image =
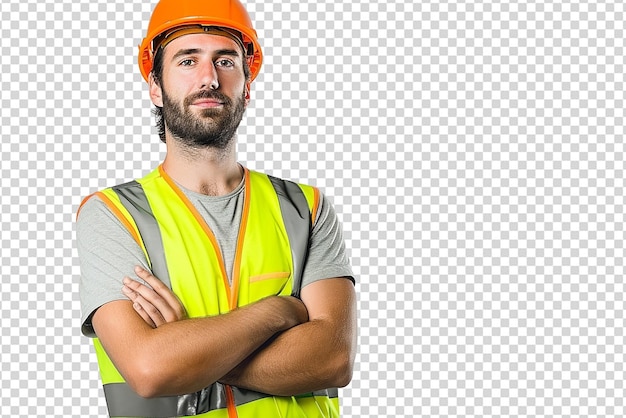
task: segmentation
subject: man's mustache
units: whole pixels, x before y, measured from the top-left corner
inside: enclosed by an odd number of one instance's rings
[[[226,106],[231,105],[231,100],[227,96],[220,92],[213,90],[201,90],[187,97],[184,101],[185,106],[189,106],[195,101],[199,99],[213,99],[222,102]]]

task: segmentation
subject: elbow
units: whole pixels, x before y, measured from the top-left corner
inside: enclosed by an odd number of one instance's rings
[[[353,367],[354,361],[348,358],[341,364],[338,370],[336,383],[335,387],[345,387],[351,382],[353,374]]]
[[[342,388],[346,386],[351,382],[352,378],[352,372],[351,370],[342,374],[337,377],[336,384],[332,386],[339,388]]]
[[[340,340],[335,344],[329,344],[330,350],[326,352],[325,356],[326,360],[326,366],[322,372],[326,377],[326,387],[330,387],[341,388],[346,386],[352,381],[356,352],[356,337],[350,339]]]
[[[127,383],[136,394],[144,398],[153,398],[168,395],[163,377],[163,370],[162,370],[149,362],[140,362],[134,369],[129,371],[126,376],[124,376]]]
[[[347,386],[352,380],[354,365],[354,356],[349,353],[341,353],[335,356],[334,360],[332,363],[332,372],[328,375],[333,377],[328,386],[331,387],[335,387],[339,388]]]
[[[154,381],[149,378],[145,378],[137,376],[132,376],[127,379],[127,383],[136,394],[143,398],[154,398],[159,396],[163,396],[162,390],[160,388]]]
[[[150,384],[141,383],[141,384],[129,384],[134,392],[138,395],[143,398],[155,398],[161,395],[157,388]]]

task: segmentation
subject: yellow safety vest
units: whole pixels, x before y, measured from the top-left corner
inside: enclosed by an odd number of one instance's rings
[[[159,165],[156,170],[139,180],[95,193],[126,227],[144,251],[154,274],[167,284],[182,302],[190,318],[219,315],[272,295],[298,295],[310,228],[316,212],[319,195],[315,188],[278,179],[246,169],[244,204],[232,275],[232,284],[229,283],[220,249],[211,230],[185,195]],[[171,397],[142,398],[127,385],[96,338],[94,342],[110,417],[148,417],[195,416],[218,418],[277,417],[339,417],[339,403],[336,388],[290,397],[279,397],[216,383],[196,393]]]

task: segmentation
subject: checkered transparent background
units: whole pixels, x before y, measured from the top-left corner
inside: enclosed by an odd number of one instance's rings
[[[618,417],[625,416],[624,207],[624,2],[450,3],[391,0],[248,0],[247,4],[264,46],[265,62],[240,131],[239,159],[250,167],[320,186],[337,207],[358,279],[360,343],[353,383],[341,391],[344,417]],[[146,88],[136,67],[136,52],[155,2],[116,0],[65,1],[3,0],[0,4],[0,197],[1,201],[0,296],[0,416],[82,417],[107,415],[91,343],[79,333],[78,264],[73,242],[75,213],[81,197],[106,186],[141,176],[159,162],[165,151],[155,135]]]

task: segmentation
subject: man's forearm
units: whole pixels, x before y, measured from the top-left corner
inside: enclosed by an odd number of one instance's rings
[[[247,357],[276,333],[292,327],[301,321],[289,305],[295,303],[284,298],[273,297],[223,315],[206,318],[191,319],[165,324],[157,328],[151,328],[133,312],[130,302],[122,301],[107,303],[97,311],[93,319],[94,328],[108,354],[122,375],[135,391],[145,397],[172,395],[195,392],[210,385]],[[133,318],[120,328],[120,320]]]
[[[356,349],[356,297],[352,283],[348,280],[342,278],[325,280],[308,286],[302,291],[302,298],[309,311],[310,321],[303,323],[284,332],[258,350],[220,380],[223,383],[275,395],[287,396],[301,394],[331,387],[342,387],[350,382]]]
[[[327,388],[344,386],[350,381],[352,362],[349,348],[336,341],[332,341],[332,332],[328,332],[324,329],[329,326],[321,321],[312,321],[297,326],[282,333],[267,345],[258,350],[220,380],[223,383],[279,396],[290,396]]]

